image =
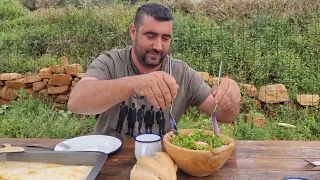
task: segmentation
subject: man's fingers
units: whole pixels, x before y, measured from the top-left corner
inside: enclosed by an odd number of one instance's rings
[[[165,108],[166,104],[164,95],[162,91],[163,91],[163,87],[160,87],[159,84],[159,79],[157,79],[153,82],[155,83],[152,83],[151,88],[156,100],[159,105],[160,106],[155,106],[159,109],[161,106],[161,108]]]
[[[223,89],[219,87],[216,89],[215,95],[213,96],[214,98],[214,102],[217,103],[221,101],[224,94],[224,89]]]
[[[155,95],[152,89],[151,85],[150,83],[148,87],[147,85],[147,90],[145,90],[145,94],[148,99],[150,102],[152,104],[157,108],[161,107],[160,106],[160,104],[159,104]]]
[[[219,101],[221,104],[224,100],[224,97],[227,92],[228,92],[229,88],[229,82],[226,78],[224,81],[222,79],[221,85],[220,83],[218,90],[219,88],[219,95],[217,95]]]
[[[175,79],[170,75],[164,72],[157,71],[159,72],[156,72],[144,75],[138,76],[141,80],[136,82],[138,82],[134,88],[134,90],[137,94],[146,96],[150,102],[155,108],[159,109],[160,107],[163,109],[170,107],[173,100],[177,95],[179,87],[176,83]]]
[[[227,92],[225,96],[225,99],[223,103],[221,103],[221,109],[226,110],[227,110],[232,107],[235,102],[235,101],[231,93],[229,92]]]
[[[175,99],[176,98],[179,86],[178,87],[175,80],[172,76],[168,75],[164,75],[163,77],[165,82],[166,82],[167,85],[170,90],[170,92],[172,99]]]
[[[160,106],[164,109],[170,107],[172,100],[172,98],[170,90],[168,86],[162,77],[160,78],[159,78],[157,82],[158,82],[159,89],[160,89],[162,94],[163,94],[164,105]]]
[[[226,101],[225,103],[221,105],[221,109],[226,110],[230,109],[234,104],[234,101],[233,101],[229,100],[231,101]]]

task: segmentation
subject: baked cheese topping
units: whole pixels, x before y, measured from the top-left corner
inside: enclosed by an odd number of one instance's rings
[[[63,165],[50,163],[32,162],[5,161],[1,161],[0,164],[0,180],[85,180],[89,174],[93,167],[94,166],[79,166]]]

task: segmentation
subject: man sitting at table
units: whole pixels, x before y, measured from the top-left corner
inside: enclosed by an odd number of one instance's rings
[[[76,84],[71,93],[68,103],[68,109],[73,112],[80,114],[94,115],[99,114],[95,128],[95,134],[103,134],[125,139],[130,138],[139,134],[139,122],[136,121],[133,128],[133,133],[127,133],[128,125],[128,120],[123,120],[119,123],[124,126],[119,130],[117,127],[122,101],[130,109],[133,103],[138,112],[144,110],[141,133],[152,132],[159,133],[159,127],[157,124],[155,115],[161,108],[165,117],[165,132],[169,132],[171,129],[169,118],[169,111],[172,104],[172,113],[177,122],[187,109],[191,106],[195,106],[210,116],[214,108],[218,102],[218,109],[216,113],[218,121],[228,123],[236,120],[239,113],[240,97],[240,91],[236,82],[229,78],[222,78],[222,82],[219,86],[212,89],[203,79],[201,75],[186,63],[180,60],[172,58],[172,73],[169,72],[169,65],[170,57],[169,52],[173,35],[173,18],[168,8],[156,3],[148,3],[138,8],[134,21],[129,30],[132,41],[132,45],[121,49],[106,51],[91,62],[83,78]],[[120,114],[124,117],[129,118],[126,114]],[[145,116],[146,111],[150,114]],[[143,128],[148,126],[148,130]]]

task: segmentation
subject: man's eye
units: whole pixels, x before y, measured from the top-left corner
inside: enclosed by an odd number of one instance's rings
[[[162,38],[166,41],[170,40],[170,37],[164,37]]]
[[[148,34],[147,37],[149,38],[153,38],[156,37],[152,34]]]

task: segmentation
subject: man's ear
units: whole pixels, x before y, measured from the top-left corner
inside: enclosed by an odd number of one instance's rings
[[[131,38],[131,40],[135,40],[136,32],[137,34],[135,26],[132,22],[130,25],[130,26],[129,30]]]

